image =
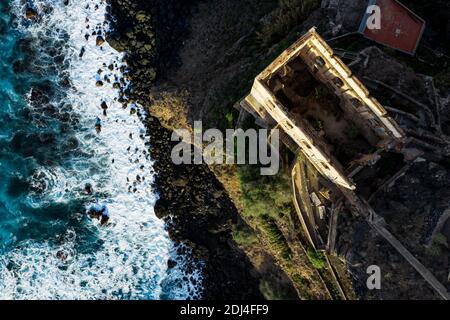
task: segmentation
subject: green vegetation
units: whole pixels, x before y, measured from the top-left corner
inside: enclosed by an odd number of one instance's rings
[[[272,284],[265,280],[261,280],[260,285],[260,290],[264,297],[268,300],[281,300],[284,298],[279,296],[278,295],[274,290],[274,286]]]
[[[269,243],[272,248],[277,252],[278,252],[283,259],[288,260],[291,258],[292,253],[287,243],[287,241],[283,234],[278,227],[274,219],[268,215],[262,215],[260,219],[260,226],[267,237]]]
[[[281,171],[277,176],[261,176],[258,166],[241,166],[238,171],[238,175],[242,192],[242,198],[244,206],[244,213],[246,217],[254,218],[266,214],[276,219],[289,215],[292,210],[292,198],[290,182],[290,178],[286,171]]]
[[[305,285],[307,282],[307,280],[303,278],[300,274],[295,274],[292,276],[292,280],[298,285]]]
[[[427,252],[429,256],[434,257],[436,258],[441,256],[445,253],[448,252],[449,247],[447,237],[442,234],[438,234],[434,236],[431,246],[428,248]]]
[[[318,132],[321,132],[324,128],[324,122],[318,119],[312,119],[311,123],[314,130]]]
[[[326,260],[325,255],[321,252],[316,251],[312,248],[308,248],[307,253],[308,258],[314,267],[315,268],[319,270],[324,269],[326,265]]]
[[[226,119],[228,128],[233,128],[234,126],[234,116],[232,112],[228,112],[230,113],[227,113],[225,117]]]
[[[435,244],[445,248],[449,248],[447,237],[443,234],[439,233],[434,237],[433,242]]]
[[[247,229],[245,230],[234,230],[232,234],[233,238],[238,245],[245,246],[250,246],[258,242],[258,240],[256,234],[252,231],[254,230]]]
[[[269,277],[261,280],[259,287],[261,292],[265,299],[270,300],[296,300],[298,297],[296,293],[293,288],[288,290],[280,283],[280,279],[271,275]]]
[[[276,11],[267,19],[263,22],[263,26],[260,32],[258,32],[258,38],[265,46],[271,43],[276,39],[282,39],[288,35],[290,31],[302,23],[309,14],[320,4],[320,0],[279,0],[279,4],[280,8]]]

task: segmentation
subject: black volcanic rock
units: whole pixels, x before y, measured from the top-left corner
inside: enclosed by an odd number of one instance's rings
[[[151,143],[150,154],[155,161],[154,168],[156,172],[155,185],[160,197],[155,207],[156,215],[166,221],[172,239],[189,247],[192,251],[195,261],[205,261],[202,298],[208,300],[230,300],[263,299],[259,289],[259,278],[248,258],[232,239],[231,226],[238,221],[239,217],[237,210],[221,184],[207,166],[175,166],[170,157],[172,148],[171,133],[162,127],[157,119],[148,117],[147,128]],[[125,51],[128,68],[125,72],[133,87],[127,94],[131,100],[139,102],[145,106],[149,100],[148,95],[157,77],[157,71],[176,60],[176,49],[182,36],[187,33],[185,18],[189,12],[192,1],[170,0],[111,0],[111,14],[114,18],[113,23],[113,31],[106,35],[106,39],[112,47],[119,51]],[[173,261],[168,261],[169,268],[173,266]],[[115,82],[115,87],[120,87],[119,83]]]

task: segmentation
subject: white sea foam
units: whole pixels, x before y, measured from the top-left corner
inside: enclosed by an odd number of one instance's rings
[[[91,36],[87,42],[84,36],[98,29],[104,33],[108,26],[104,20],[106,5],[103,0],[84,0],[70,1],[70,5],[64,6],[63,1],[35,0],[39,12],[45,11],[45,7],[53,7],[52,13],[42,14],[39,23],[19,25],[20,31],[38,36],[57,37],[63,29],[70,37],[65,46],[65,62],[69,64],[70,78],[73,88],[69,90],[67,100],[81,119],[81,129],[76,133],[82,151],[91,155],[89,164],[84,156],[73,160],[69,169],[53,168],[42,168],[42,176],[48,178],[49,182],[43,196],[51,202],[69,201],[88,182],[92,183],[95,191],[109,196],[98,200],[107,204],[111,215],[110,225],[102,228],[94,221],[99,239],[104,243],[94,252],[82,253],[77,250],[77,231],[68,229],[59,246],[49,242],[25,241],[12,251],[0,257],[0,298],[13,299],[110,299],[118,298],[141,299],[158,299],[164,297],[173,299],[196,298],[200,294],[201,276],[201,263],[188,275],[195,282],[180,280],[184,275],[185,260],[176,253],[177,249],[169,238],[164,223],[155,216],[154,207],[157,197],[152,186],[154,174],[151,160],[147,155],[147,141],[145,127],[137,115],[130,115],[130,109],[123,109],[121,104],[117,102],[118,90],[111,88],[115,76],[122,77],[117,67],[112,71],[105,67],[111,64],[120,66],[123,57],[105,42],[101,48],[96,45],[96,36]],[[16,14],[23,16],[23,0],[14,0]],[[97,117],[102,119],[102,134],[96,135],[94,125]],[[106,75],[111,79],[111,83],[104,82],[103,87],[97,87],[95,83]],[[177,267],[168,270],[167,262],[169,258],[177,261]],[[102,116],[101,101],[108,104],[107,116]],[[47,202],[32,200],[35,207]],[[83,47],[85,51],[83,57],[78,57]],[[101,69],[101,75],[96,74]]]

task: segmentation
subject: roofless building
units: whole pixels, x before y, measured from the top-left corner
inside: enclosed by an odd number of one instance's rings
[[[262,118],[267,124],[278,127],[299,147],[301,151],[322,175],[335,184],[353,191],[357,187],[351,178],[352,171],[365,161],[372,164],[378,159],[380,151],[393,148],[405,138],[403,132],[378,101],[372,97],[366,87],[354,76],[349,68],[337,57],[329,46],[313,28],[284,52],[260,74],[256,78],[250,94],[241,103],[241,107],[258,117]]]

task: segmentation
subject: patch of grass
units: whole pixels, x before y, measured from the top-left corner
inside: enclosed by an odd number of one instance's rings
[[[260,292],[262,293],[266,300],[281,300],[281,298],[277,296],[276,292],[274,292],[273,288],[269,282],[265,280],[261,280],[260,285]]]
[[[316,251],[312,248],[308,248],[307,253],[308,258],[311,263],[312,263],[313,267],[319,270],[324,269],[326,264],[326,260],[325,255],[321,252]]]
[[[278,227],[275,220],[268,215],[263,215],[260,219],[260,226],[262,230],[267,237],[268,241],[270,245],[274,251],[279,253],[281,257],[285,260],[290,260],[291,258],[292,252],[283,234]]]
[[[292,277],[292,281],[296,283],[298,285],[305,285],[307,281],[299,274],[294,274]]]
[[[285,171],[281,171],[275,176],[261,176],[259,166],[241,166],[238,171],[238,175],[241,187],[242,195],[242,200],[245,206],[244,213],[247,217],[257,217],[266,214],[276,219],[289,215],[293,208],[292,201],[291,182],[290,177]]]
[[[245,246],[250,246],[258,242],[258,240],[256,234],[251,230],[234,230],[232,234],[234,240],[238,245]]]
[[[443,234],[439,233],[440,234],[436,234],[433,240],[433,243],[447,249],[449,248],[447,237]]]
[[[436,258],[440,257],[447,252],[449,248],[448,241],[446,236],[442,234],[438,234],[436,235],[435,235],[430,246],[427,250],[427,254],[431,257]]]
[[[431,245],[428,249],[427,247],[427,252],[426,250],[427,255],[433,258],[437,258],[441,256],[442,252],[442,251],[441,247],[435,245]]]
[[[276,40],[282,39],[288,35],[292,29],[301,24],[313,10],[319,6],[320,2],[319,0],[279,0],[279,9],[275,11],[272,15],[266,18],[260,32],[258,32],[258,38],[261,43],[266,46],[270,45]]]
[[[312,119],[311,123],[314,130],[318,132],[322,131],[324,128],[324,122],[318,119]]]
[[[228,112],[230,113],[227,113],[225,117],[226,119],[228,128],[232,129],[234,126],[234,116],[232,112]]]
[[[262,293],[266,300],[284,300],[287,298],[282,294],[284,293],[279,292],[276,289],[273,284],[266,280],[261,280],[260,283],[259,288],[261,293]]]
[[[312,296],[310,289],[310,284],[309,280],[303,277],[299,274],[298,273],[294,273],[291,278],[291,279],[296,286],[300,291],[300,297],[307,300],[312,300],[318,298],[313,295]]]

